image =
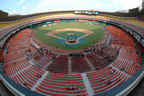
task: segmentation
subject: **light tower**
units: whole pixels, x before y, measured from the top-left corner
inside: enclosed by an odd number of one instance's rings
[[[139,7],[139,11],[141,12],[144,8],[144,0],[140,0],[142,1]]]
[[[144,9],[144,0],[142,0],[142,9]]]

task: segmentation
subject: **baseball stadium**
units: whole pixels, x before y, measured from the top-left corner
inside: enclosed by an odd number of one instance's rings
[[[144,90],[144,87],[140,87],[144,84],[143,76],[144,76],[144,17],[144,2],[142,2],[143,8],[141,9],[137,8],[131,9],[127,13],[123,12],[107,12],[96,10],[76,10],[52,11],[48,12],[24,15],[16,16],[6,16],[8,15],[5,11],[0,11],[0,95],[3,96],[143,96],[144,94],[139,90]]]

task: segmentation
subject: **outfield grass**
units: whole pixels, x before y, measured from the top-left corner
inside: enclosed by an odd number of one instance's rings
[[[80,28],[89,30],[94,31],[96,31],[94,30],[102,27],[104,26],[101,26],[105,24],[101,24],[101,23],[97,25],[91,25],[85,24],[81,24],[78,22],[74,22],[68,23],[62,22],[55,25],[51,25],[50,27],[42,27],[44,26],[38,27],[38,30],[48,30],[48,32],[54,30],[58,29],[71,28]]]
[[[35,33],[36,37],[44,43],[50,46],[52,46],[56,48],[57,47],[61,48],[62,49],[82,49],[90,46],[96,43],[103,38],[104,34],[103,28],[104,26],[104,24],[91,25],[85,24],[81,24],[77,22],[73,22],[69,23],[62,22],[60,23],[55,24],[57,25],[53,24],[52,26],[48,27],[44,27],[40,26],[35,29]],[[59,43],[58,44],[55,40],[58,38],[51,37],[47,35],[48,32],[52,32],[54,30],[59,29],[63,29],[65,28],[75,28],[84,29],[88,30],[93,31],[93,34],[91,34],[87,37],[85,38],[88,38],[88,41],[84,43],[79,46],[75,47],[66,47]],[[64,32],[56,33],[56,35],[62,37],[66,35],[70,32],[71,34],[71,31],[66,31]],[[78,35],[81,36],[85,34],[86,33],[78,32],[74,32]]]
[[[73,31],[66,31],[62,32],[56,33],[56,36],[63,37],[61,38],[66,38],[69,32],[70,33],[74,33],[74,35],[79,37],[85,34],[85,33]]]

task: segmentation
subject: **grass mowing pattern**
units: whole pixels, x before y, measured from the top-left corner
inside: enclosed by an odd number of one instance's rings
[[[66,31],[62,32],[56,33],[56,37],[57,36],[67,39],[66,38],[69,32],[70,33],[74,33],[74,35],[79,37],[85,34],[85,33],[73,31]]]
[[[102,29],[104,26],[104,24],[91,25],[85,24],[81,24],[78,22],[67,22],[69,23],[63,22],[59,22],[61,23],[53,24],[49,27],[45,27],[39,26],[36,28],[35,34],[38,39],[44,43],[55,48],[58,47],[62,49],[81,49],[91,46],[96,43],[103,38],[104,34],[104,33]],[[49,32],[53,32],[51,31],[58,29],[63,29],[66,28],[76,28],[89,30],[95,32],[87,37],[88,38],[88,42],[84,42],[86,43],[79,45],[81,46],[73,47],[66,47],[59,43],[55,42],[56,38],[45,35]],[[72,32],[70,31],[66,32],[62,32],[55,34],[61,36],[67,34],[68,32]],[[86,33],[78,32],[74,32],[77,34],[81,36],[82,35]]]

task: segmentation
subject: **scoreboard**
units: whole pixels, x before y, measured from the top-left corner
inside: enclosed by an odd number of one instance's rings
[[[94,15],[98,15],[100,13],[97,11],[90,10],[92,11],[88,10],[77,10],[73,12],[76,14],[81,14]]]

